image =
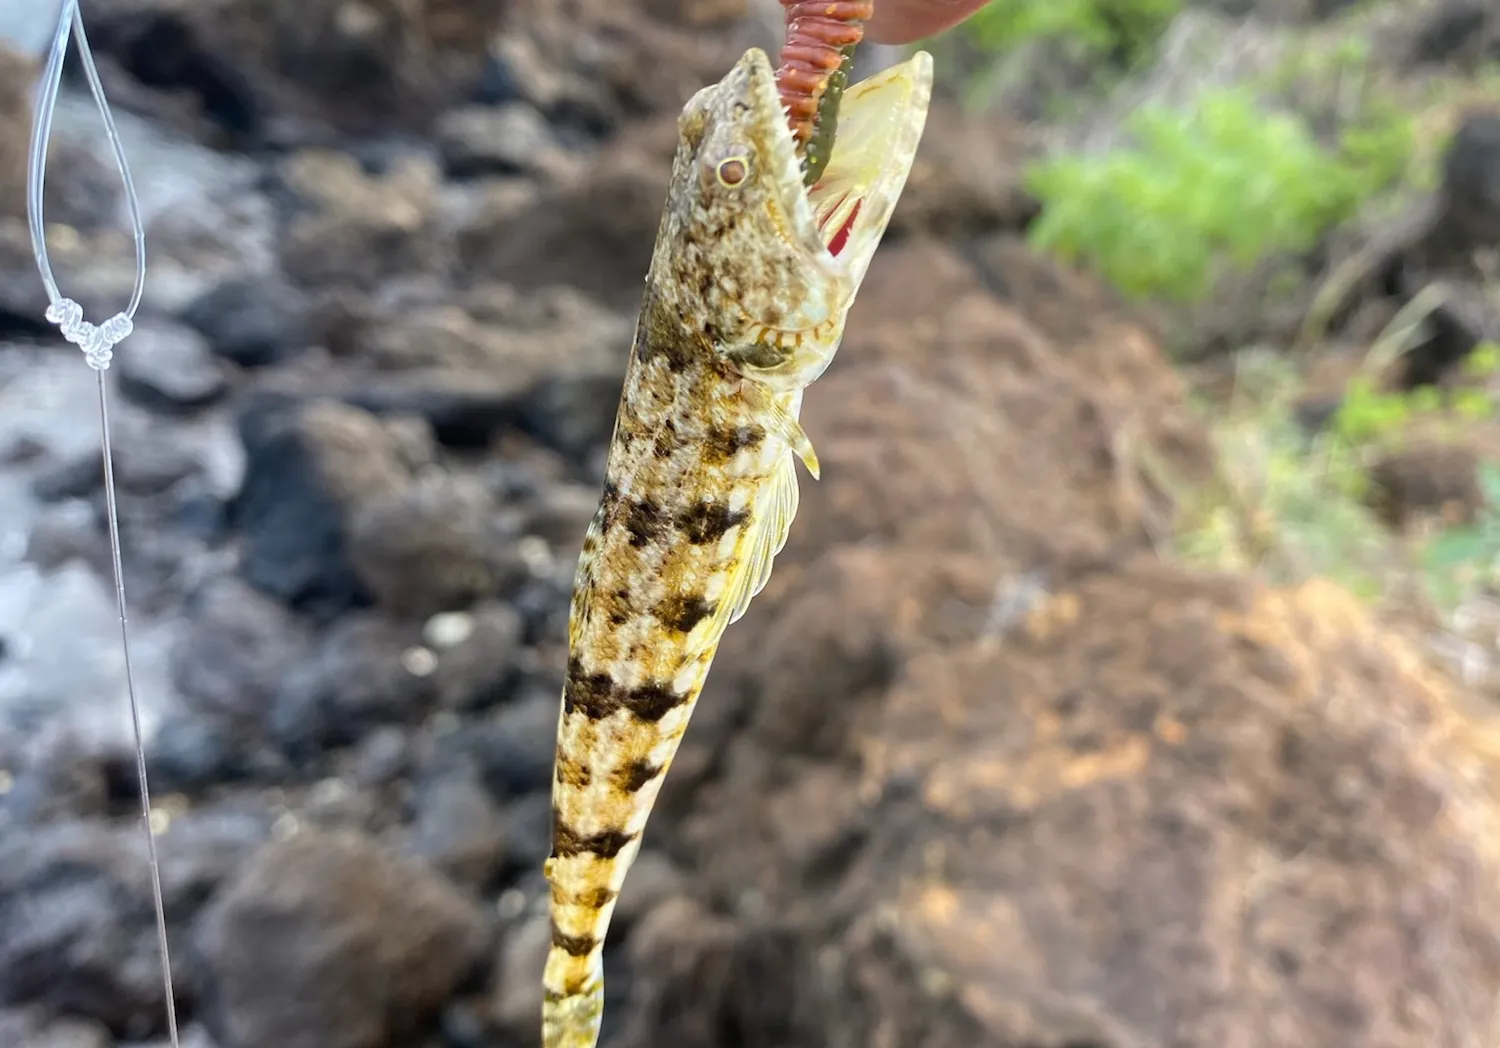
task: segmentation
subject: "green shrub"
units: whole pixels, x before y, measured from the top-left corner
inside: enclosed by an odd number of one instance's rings
[[[1475,523],[1402,538],[1390,535],[1366,504],[1370,465],[1379,453],[1399,448],[1414,431],[1440,436],[1448,426],[1455,435],[1475,419],[1495,417],[1500,401],[1489,389],[1473,386],[1445,394],[1428,386],[1409,392],[1381,390],[1361,376],[1351,382],[1327,430],[1311,439],[1294,420],[1292,407],[1298,384],[1294,369],[1284,359],[1263,353],[1241,355],[1235,402],[1211,412],[1219,462],[1219,481],[1207,490],[1182,494],[1183,517],[1174,543],[1178,554],[1188,561],[1218,568],[1256,571],[1276,581],[1297,581],[1315,575],[1333,578],[1368,600],[1379,600],[1396,576],[1411,580],[1439,614],[1448,615],[1496,579],[1500,568],[1500,467],[1482,464],[1479,478],[1484,504]],[[1500,346],[1484,344],[1471,353],[1464,366],[1470,377],[1490,382],[1500,375]]]
[[[1358,374],[1347,385],[1331,424],[1334,435],[1350,447],[1384,449],[1398,445],[1416,422],[1425,421],[1431,424],[1426,432],[1494,417],[1500,406],[1491,392],[1484,385],[1463,387],[1446,393],[1433,386],[1423,386],[1408,391],[1379,389],[1368,374]],[[1500,372],[1500,346],[1487,342],[1476,346],[1465,359],[1462,370],[1468,377],[1486,383]]]
[[[1366,452],[1399,447],[1416,424],[1422,423],[1424,432],[1441,436],[1445,430],[1455,434],[1466,424],[1495,417],[1500,405],[1488,387],[1500,370],[1500,346],[1486,342],[1474,349],[1464,361],[1464,372],[1481,385],[1462,387],[1447,394],[1427,385],[1411,391],[1382,391],[1367,378],[1359,375],[1350,384],[1332,423],[1335,436],[1351,450]],[[1427,593],[1438,608],[1454,609],[1479,589],[1491,583],[1500,564],[1500,469],[1488,463],[1479,466],[1479,483],[1483,502],[1478,520],[1471,524],[1443,529],[1420,544],[1415,555]]]
[[[1353,216],[1364,200],[1400,176],[1405,154],[1400,145],[1411,130],[1394,122],[1346,130],[1337,149],[1323,148],[1298,116],[1264,110],[1247,89],[1224,89],[1204,93],[1186,113],[1152,106],[1138,111],[1128,123],[1136,144],[1099,156],[1061,155],[1039,163],[1030,170],[1027,180],[1044,207],[1030,234],[1035,246],[1090,265],[1127,295],[1190,302],[1207,294],[1221,265],[1249,266],[1272,252],[1309,250],[1333,227]]]
[[[1204,490],[1178,493],[1182,512],[1174,543],[1177,554],[1188,562],[1216,569],[1254,572],[1274,582],[1299,582],[1315,575],[1334,579],[1365,600],[1378,600],[1392,555],[1390,536],[1352,491],[1351,476],[1362,471],[1347,444],[1328,437],[1310,439],[1294,418],[1293,406],[1298,385],[1295,370],[1285,358],[1268,352],[1245,352],[1238,357],[1236,395],[1230,404],[1207,408],[1218,459],[1217,481]]]

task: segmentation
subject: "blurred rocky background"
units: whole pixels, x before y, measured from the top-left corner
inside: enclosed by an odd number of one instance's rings
[[[1495,283],[1500,232],[1500,9],[1482,1],[1000,0],[969,26],[930,43],[944,80],[917,166],[833,367],[809,394],[804,421],[823,461],[768,588],[727,640],[621,903],[608,952],[605,1048],[1468,1048],[1500,1045],[1500,825],[1493,577],[1500,550]],[[137,329],[109,372],[135,664],[146,723],[178,1004],[190,1048],[535,1048],[538,1037],[552,752],[572,570],[597,490],[682,102],[751,44],[777,45],[777,7],[748,0],[85,0],[84,12],[145,210],[151,271]],[[49,329],[25,227],[24,160],[37,59],[54,15],[51,0],[6,0],[0,49],[0,1048],[161,1048],[165,1022],[104,525],[95,376]],[[61,286],[99,318],[123,303],[135,273],[121,195],[102,130],[75,68],[58,112],[45,204]]]

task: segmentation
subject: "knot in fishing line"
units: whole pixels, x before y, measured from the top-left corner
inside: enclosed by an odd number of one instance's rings
[[[112,359],[112,349],[133,332],[133,320],[126,314],[120,311],[99,326],[84,320],[82,307],[74,300],[62,298],[50,304],[45,313],[46,319],[59,327],[64,338],[81,349],[89,366],[98,372],[107,369]]]

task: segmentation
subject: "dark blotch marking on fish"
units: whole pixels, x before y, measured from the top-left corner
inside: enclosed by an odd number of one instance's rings
[[[571,759],[563,755],[559,755],[555,763],[556,771],[556,778],[559,783],[576,788],[585,788],[589,786],[592,780],[591,769],[586,763]]]
[[[601,859],[614,859],[639,835],[620,831],[608,830],[589,835],[581,834],[565,823],[560,813],[553,808],[552,856],[556,858],[568,858],[590,853]]]
[[[648,364],[658,359],[662,360],[669,371],[678,374],[685,372],[691,366],[696,346],[687,335],[680,320],[674,317],[663,317],[654,299],[644,304],[638,324],[635,347],[635,356],[640,364]]]
[[[579,905],[594,909],[600,909],[610,904],[618,898],[619,892],[605,885],[585,889],[571,894],[561,891],[557,885],[552,885],[552,895],[554,902],[572,905]]]
[[[591,720],[603,719],[619,708],[616,683],[607,673],[587,674],[583,672],[581,660],[575,657],[570,659],[564,689],[563,699],[565,714],[580,712]]]
[[[632,547],[639,549],[644,548],[661,537],[667,525],[667,520],[659,503],[649,498],[629,501],[624,507],[621,516],[621,521],[629,535],[629,542]]]
[[[618,628],[629,622],[635,613],[630,603],[630,592],[624,589],[617,589],[598,596],[596,606],[600,613],[605,615],[610,625]]]
[[[663,767],[646,759],[638,759],[629,762],[618,770],[613,777],[614,784],[626,793],[636,793],[662,774]]]
[[[717,605],[698,595],[680,595],[666,598],[658,604],[653,613],[660,623],[670,629],[684,634],[688,633],[705,618],[714,612]]]
[[[732,427],[712,430],[703,438],[702,455],[705,462],[716,465],[722,465],[732,460],[740,451],[756,447],[765,439],[766,431],[760,426],[739,425]]]
[[[730,530],[748,520],[750,515],[748,510],[731,511],[724,503],[716,501],[700,501],[679,516],[677,523],[692,545],[704,545],[719,541]]]
[[[591,935],[571,936],[563,933],[554,920],[551,924],[551,941],[552,945],[562,949],[574,957],[586,957],[600,945],[599,941]]]
[[[688,701],[687,697],[677,693],[668,685],[653,682],[649,682],[630,690],[624,695],[622,705],[640,719],[653,723],[661,720],[667,713]]]
[[[602,886],[582,893],[576,897],[576,903],[595,909],[601,909],[617,899],[620,892],[607,886]]]
[[[566,982],[564,991],[560,993],[549,989],[544,989],[545,1000],[550,1003],[560,1003],[570,998],[584,995],[588,993],[591,987],[592,977],[585,973],[571,978]]]
[[[631,689],[621,688],[607,673],[585,674],[579,659],[570,659],[563,697],[565,714],[580,713],[591,720],[603,720],[624,709],[643,721],[655,722],[688,700],[668,685],[650,681]]]

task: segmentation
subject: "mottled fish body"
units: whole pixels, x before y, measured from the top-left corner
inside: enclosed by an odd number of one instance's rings
[[[569,662],[560,713],[553,793],[553,843],[545,871],[551,886],[552,945],[544,974],[544,1048],[595,1048],[602,1014],[602,952],[614,905],[724,632],[763,587],[798,506],[797,462],[817,475],[817,461],[798,421],[803,390],[827,368],[842,338],[845,319],[912,165],[930,97],[931,61],[925,53],[850,88],[844,97],[838,149],[818,185],[806,190],[768,56],[752,48],[721,81],[700,91],[683,110],[672,176],[613,434],[602,500],[586,536],[577,571],[569,624]]]

